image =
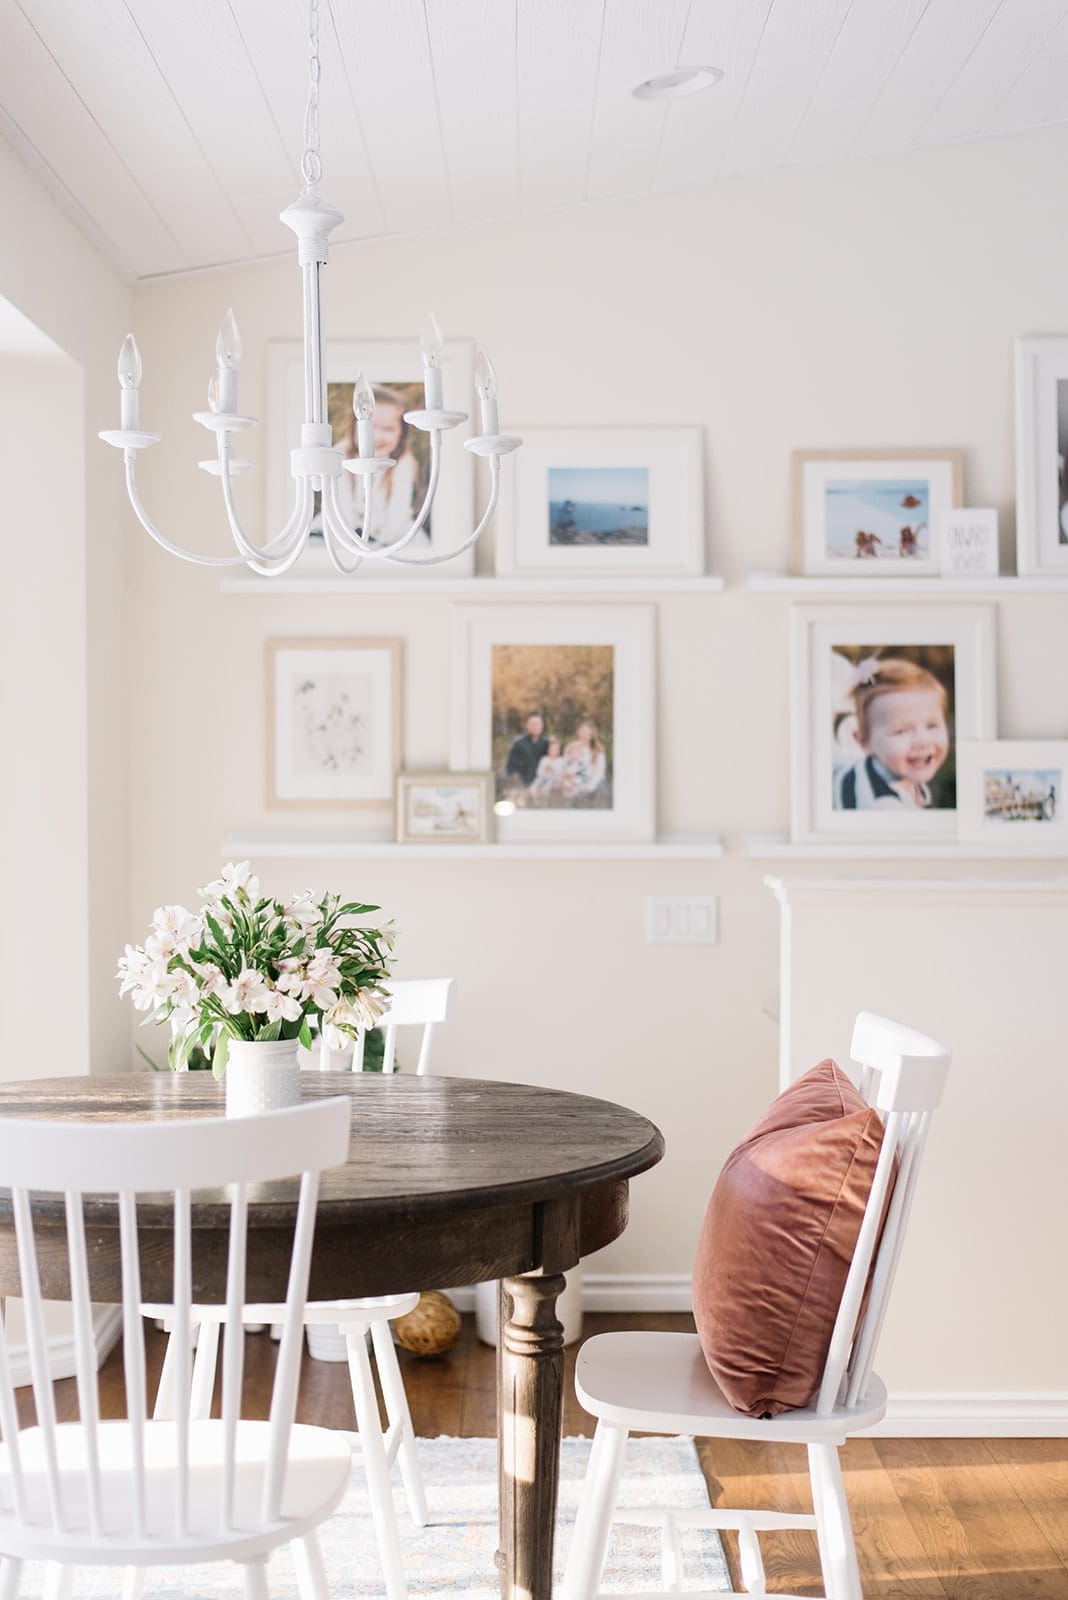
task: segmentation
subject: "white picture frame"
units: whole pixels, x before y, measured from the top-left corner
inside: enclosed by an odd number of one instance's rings
[[[266,648],[267,805],[272,808],[389,808],[393,803],[395,775],[402,763],[402,641],[397,638],[270,638]]]
[[[997,508],[955,508],[943,513],[939,533],[940,568],[943,576],[957,578],[997,577],[999,573],[999,521]]]
[[[996,714],[993,606],[910,607],[851,605],[796,606],[791,615],[791,837],[794,843],[899,846],[902,856],[914,845],[942,842],[950,848],[957,832],[956,806],[944,802],[951,789],[952,759],[960,741],[993,738]],[[884,714],[902,702],[884,701],[864,747],[847,721],[857,705],[858,682],[866,669],[868,690],[878,677],[889,690],[892,673],[864,667],[866,662],[899,659],[917,666],[920,682],[901,689],[904,695],[925,694],[925,659],[941,676],[945,729],[919,748],[926,766],[888,771],[879,760],[886,750],[883,725]],[[858,768],[850,797],[846,777],[850,768]],[[925,787],[931,790],[933,803],[927,806],[919,797]]]
[[[457,845],[490,842],[493,831],[493,778],[490,772],[400,772],[396,780],[395,836],[398,843]]]
[[[495,779],[496,837],[501,842],[625,841],[648,842],[655,836],[655,608],[649,605],[624,603],[617,605],[467,605],[454,607],[452,767],[458,770],[491,770]],[[545,797],[546,804],[529,803],[514,775],[507,774],[512,748],[536,699],[545,718],[546,754],[550,734],[559,743],[560,791]],[[573,771],[583,767],[581,750],[574,762],[567,752],[588,738],[591,725],[600,751],[585,764],[587,775],[603,781],[591,792],[564,798]],[[530,648],[530,691],[522,687],[511,724],[501,689],[502,663],[524,684],[526,648]],[[548,668],[568,681],[571,701],[538,694]],[[597,721],[589,705],[595,694],[574,687],[591,661],[598,674]],[[610,694],[610,727],[600,709]],[[544,648],[560,646],[575,653],[569,657]],[[494,727],[496,689],[498,727]]]
[[[518,427],[524,445],[511,462],[512,482],[497,519],[495,564],[498,575],[542,577],[629,577],[698,576],[704,572],[702,433],[700,427]]]
[[[1015,342],[1016,533],[1017,571],[1022,576],[1068,574],[1068,337],[1027,337]]]
[[[404,551],[405,557],[439,555],[459,545],[474,529],[474,460],[462,444],[472,433],[474,348],[470,340],[446,339],[442,362],[445,405],[468,414],[468,420],[442,436],[442,461],[439,483],[428,520],[429,537],[422,531]],[[289,472],[290,450],[299,445],[304,411],[304,351],[300,340],[269,341],[267,364],[267,514],[272,537],[284,524],[291,510],[294,481]],[[423,366],[417,340],[338,339],[326,344],[328,415],[334,407],[334,443],[343,444],[342,417],[347,423],[350,401],[344,405],[344,393],[362,372],[375,387],[393,386],[402,405],[390,408],[400,416],[404,406],[421,407]],[[406,425],[409,445],[398,459],[398,465],[381,478],[376,500],[384,509],[374,523],[392,538],[408,523],[408,507],[420,508],[428,469],[426,459],[429,438]],[[363,559],[357,570],[357,579],[411,579],[441,573],[441,568],[380,559]],[[335,578],[341,586],[350,582],[333,568],[321,538],[314,537],[292,571],[293,577]],[[474,573],[474,548],[448,562],[449,577],[462,578]],[[395,486],[406,495],[390,510],[389,480],[403,471]],[[341,483],[351,497],[358,481],[346,471]],[[376,409],[380,423],[386,415],[380,399]]]
[[[988,740],[962,741],[958,747],[958,832],[962,841],[995,845],[1007,854],[1018,849],[1030,854],[1048,849],[1051,855],[1068,855],[1068,740],[1046,741]]]
[[[963,452],[958,449],[903,448],[899,449],[796,450],[792,457],[795,565],[802,576],[889,578],[934,576],[940,573],[938,534],[943,512],[961,504],[963,485]]]

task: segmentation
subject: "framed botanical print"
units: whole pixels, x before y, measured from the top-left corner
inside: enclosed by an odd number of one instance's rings
[[[496,569],[499,574],[602,576],[696,575],[704,571],[701,433],[699,428],[645,426],[602,428],[522,428],[523,448],[515,457],[512,503],[503,505],[496,534]]]
[[[654,759],[653,608],[648,606],[471,606],[455,607],[452,766],[492,770],[497,838],[502,841],[648,839],[654,835]]]
[[[1020,339],[1016,341],[1016,489],[1017,565],[1020,575],[1068,573],[1068,337]]]
[[[337,340],[327,344],[327,410],[335,445],[348,457],[356,453],[352,400],[355,381],[362,372],[371,382],[375,398],[375,455],[392,457],[397,464],[379,478],[373,503],[371,537],[378,545],[391,543],[403,534],[422,505],[430,479],[430,436],[404,421],[405,412],[423,407],[423,364],[416,340]],[[288,472],[289,450],[299,443],[304,401],[304,349],[299,341],[273,341],[268,350],[268,516],[272,533],[284,525],[291,503],[294,483]],[[442,435],[443,463],[431,511],[422,530],[403,552],[405,558],[435,556],[457,547],[474,528],[474,462],[461,442],[473,432],[470,421]],[[473,391],[473,351],[469,340],[446,340],[442,364],[446,406],[471,413]],[[322,540],[318,504],[309,547],[294,569],[294,576],[337,576],[339,583],[347,581],[331,565]],[[349,527],[363,531],[362,479],[345,471],[340,480],[341,503]],[[441,569],[368,558],[358,568],[359,578],[403,578]],[[462,577],[474,571],[473,549],[449,563],[450,576]]]
[[[912,844],[953,840],[957,830],[957,741],[992,737],[995,717],[993,609],[988,607],[889,608],[817,606],[795,608],[792,619],[792,837],[795,842],[900,843],[904,855]]]
[[[1033,741],[995,740],[960,743],[958,754],[959,832],[962,840],[995,844],[1001,849],[1049,849],[1052,854],[1068,853],[1068,796],[1065,785],[1068,778],[1068,741]]]
[[[792,457],[795,536],[795,564],[802,575],[886,577],[938,575],[940,568],[937,534],[944,512],[962,503],[963,451],[946,449],[854,450],[801,450]]]
[[[493,777],[489,772],[450,772],[403,772],[396,779],[396,839],[402,843],[485,843],[491,838],[493,819]]]
[[[282,638],[270,640],[267,647],[267,804],[274,807],[389,807],[393,798],[394,776],[401,763],[401,640],[394,638]]]

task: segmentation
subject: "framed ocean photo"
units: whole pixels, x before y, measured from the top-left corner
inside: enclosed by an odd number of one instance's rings
[[[793,454],[796,566],[803,575],[884,577],[935,576],[941,571],[938,534],[945,512],[961,505],[963,474],[962,450],[890,450],[801,451]]]
[[[496,569],[499,574],[566,577],[698,575],[704,571],[702,456],[700,429],[694,427],[547,428],[523,428],[524,448],[516,457],[512,504],[503,506],[496,537]]]

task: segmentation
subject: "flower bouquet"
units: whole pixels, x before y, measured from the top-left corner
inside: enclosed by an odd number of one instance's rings
[[[262,896],[248,862],[227,865],[220,878],[200,891],[202,904],[196,912],[174,905],[158,908],[144,946],[127,946],[117,966],[121,994],[129,993],[137,1010],[149,1012],[144,1022],[170,1023],[169,1064],[181,1070],[197,1046],[211,1057],[213,1074],[221,1078],[229,1062],[284,1060],[296,1071],[298,1046],[309,1048],[317,1031],[330,1049],[339,1049],[376,1024],[383,1012],[394,938],[392,929],[357,925],[352,921],[380,909],[327,893],[316,901],[308,890],[283,903]],[[287,1103],[298,1096],[291,1085],[280,1103]],[[249,1045],[277,1047],[269,1051],[248,1051]]]

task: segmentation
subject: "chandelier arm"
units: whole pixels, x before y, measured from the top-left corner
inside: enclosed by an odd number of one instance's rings
[[[373,515],[369,514],[368,506],[373,506],[373,497],[369,500],[365,494],[364,530],[362,534],[346,528],[344,542],[349,549],[358,549],[366,559],[383,559],[408,545],[423,528],[429,514],[438,488],[441,467],[440,434],[436,429],[431,435],[431,449],[430,472],[426,492],[419,511],[404,533],[387,545],[375,545],[369,541],[373,533]],[[333,508],[336,516],[343,521],[334,490]]]
[[[337,480],[332,478],[325,481],[322,493],[321,510],[324,542],[329,560],[336,571],[345,576],[352,576],[362,563],[364,557],[354,543],[353,535],[345,526],[338,503]],[[368,484],[368,494],[365,498],[365,505],[373,504],[374,486],[373,481]],[[348,564],[342,556],[343,550],[355,558]]]
[[[308,478],[300,478],[293,511],[279,535],[262,548],[255,546],[246,536],[240,524],[234,503],[231,473],[231,449],[228,435],[220,432],[218,450],[223,499],[231,532],[243,561],[261,575],[270,576],[283,574],[296,562],[304,547],[313,514],[311,487]]]
[[[168,553],[193,564],[215,567],[232,567],[245,565],[245,559],[241,556],[216,557],[203,555],[183,549],[172,542],[155,527],[144,508],[137,489],[135,478],[135,465],[136,451],[127,449],[124,453],[126,486],[128,497],[140,524],[158,545]]]
[[[418,566],[428,566],[441,564],[450,560],[473,546],[487,526],[493,516],[499,499],[500,483],[500,457],[490,457],[490,495],[483,516],[471,534],[460,544],[447,552],[426,557],[393,555],[387,551],[387,558],[399,564]]]

